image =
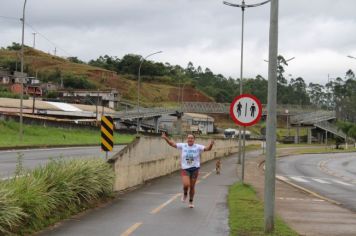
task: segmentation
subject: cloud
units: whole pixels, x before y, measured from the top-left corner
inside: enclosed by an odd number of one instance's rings
[[[197,66],[207,67],[216,73],[220,73],[227,77],[239,77],[240,71],[241,19],[241,9],[229,7],[216,0],[177,0],[173,1],[161,0],[126,0],[76,1],[68,0],[56,1],[28,0],[26,11],[26,22],[43,35],[37,35],[36,42],[37,47],[46,52],[53,52],[55,46],[60,56],[76,56],[87,61],[105,54],[121,57],[128,53],[146,55],[154,51],[163,50],[163,54],[155,55],[154,60],[186,66],[190,60]],[[356,61],[345,57],[349,54],[356,56],[355,33],[356,22],[353,11],[356,7],[356,1],[350,0],[337,1],[333,0],[300,0],[296,1],[280,1],[279,53],[287,58],[295,57],[286,70],[295,77],[301,76],[308,82],[327,83],[327,74],[334,76],[341,76],[350,68],[355,68]],[[246,9],[245,17],[244,75],[254,78],[258,73],[267,78],[267,64],[262,60],[267,58],[268,52],[269,16],[270,6],[268,4],[262,7]],[[0,26],[2,33],[0,40],[0,46],[6,46],[15,41],[20,42],[21,24],[17,21],[0,18]],[[21,17],[23,1],[3,0],[0,16]],[[34,30],[26,26],[25,44],[32,45],[32,34]],[[246,0],[247,4],[261,2],[257,0]],[[241,0],[230,1],[237,3]]]

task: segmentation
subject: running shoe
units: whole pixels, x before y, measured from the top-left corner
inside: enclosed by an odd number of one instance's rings
[[[191,202],[189,202],[189,208],[194,208],[194,204]]]
[[[187,195],[182,194],[181,201],[184,203],[186,201],[187,197]]]

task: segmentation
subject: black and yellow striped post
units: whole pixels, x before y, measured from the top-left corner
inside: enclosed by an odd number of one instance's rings
[[[101,147],[102,151],[106,151],[106,156],[107,158],[108,151],[112,151],[113,149],[114,140],[113,139],[113,133],[114,127],[113,118],[110,116],[102,116],[101,119]]]

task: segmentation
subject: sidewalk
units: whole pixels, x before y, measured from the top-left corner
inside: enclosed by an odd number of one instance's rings
[[[276,180],[276,189],[275,198],[276,214],[280,216],[288,225],[301,235],[314,235],[333,236],[337,235],[348,236],[356,236],[356,214],[331,202],[318,198],[313,195],[302,190],[291,186],[288,184],[278,180]],[[258,166],[265,159],[262,157],[252,159],[248,158],[246,159],[245,179],[246,183],[251,184],[256,190],[259,197],[263,200],[264,188],[264,170]]]

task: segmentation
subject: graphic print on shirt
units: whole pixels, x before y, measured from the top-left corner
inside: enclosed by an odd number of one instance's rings
[[[182,151],[181,154],[181,165],[182,169],[185,169],[193,167],[200,167],[200,155],[203,151],[205,147],[205,146],[197,144],[190,146],[188,144],[184,143],[177,143],[177,148]]]
[[[185,159],[187,163],[187,165],[192,166],[194,166],[194,155],[195,157],[197,152],[198,154],[198,150],[196,149],[192,149],[194,150],[186,150],[184,151],[185,155]]]

